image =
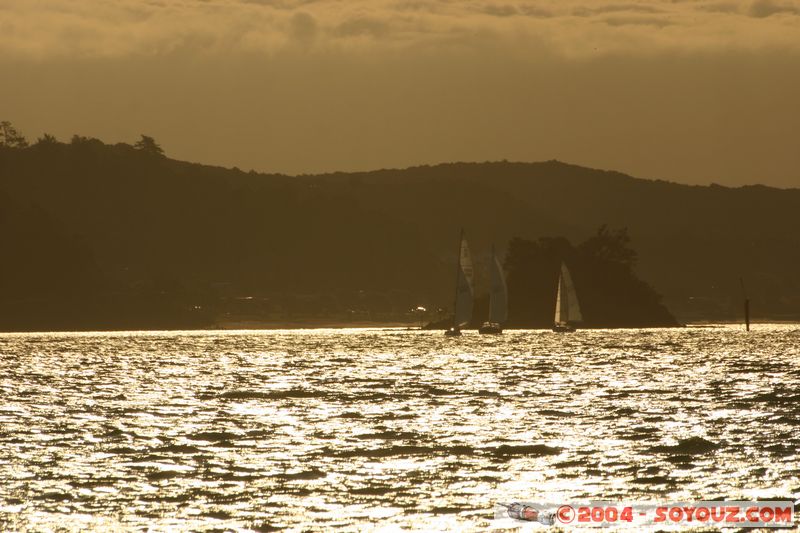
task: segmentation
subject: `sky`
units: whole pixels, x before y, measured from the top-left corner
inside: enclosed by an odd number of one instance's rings
[[[170,157],[249,170],[295,174],[400,167],[454,161],[538,161],[551,159],[684,183],[800,187],[800,0],[252,0],[0,0],[0,120],[9,120],[31,140],[46,132],[66,141],[75,133],[113,142],[135,142],[141,133],[155,137]]]

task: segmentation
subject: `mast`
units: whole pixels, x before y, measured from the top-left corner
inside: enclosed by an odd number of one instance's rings
[[[562,289],[563,281],[562,274],[563,273],[559,272],[558,286],[557,291],[557,297],[555,311],[554,323],[557,325],[561,323],[563,319],[562,314]]]
[[[750,301],[748,297],[746,292],[744,283],[742,278],[740,276],[740,281],[744,302],[744,309],[745,319],[746,331],[750,332]]]
[[[490,278],[489,301],[489,322],[493,322],[494,312],[493,314],[494,308],[497,304],[495,300],[494,287],[495,281],[494,276],[495,276],[494,272],[495,264],[494,266],[495,258],[495,246],[492,242],[491,251],[491,258],[492,264],[490,264]]]
[[[506,285],[502,267],[497,258],[494,244],[493,243],[490,264],[490,279],[489,302],[489,322],[499,324],[506,323],[508,316],[508,304],[507,285]]]
[[[459,293],[459,278],[461,271],[461,251],[464,235],[463,226],[460,231],[460,237],[458,242],[458,246],[455,283],[455,289],[453,313],[453,329],[455,330],[459,329],[457,322],[458,297]]]

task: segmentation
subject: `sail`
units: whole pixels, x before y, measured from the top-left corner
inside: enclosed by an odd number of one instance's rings
[[[559,277],[557,291],[557,296],[555,309],[554,324],[565,324],[568,313],[566,307],[566,297],[562,297],[562,288],[564,284],[563,274],[560,274]]]
[[[507,288],[502,269],[498,259],[495,255],[493,249],[490,270],[491,281],[490,292],[490,301],[489,322],[499,324],[506,322],[508,313],[507,308]]]
[[[560,300],[566,300],[565,304],[566,313],[562,317],[564,323],[573,322],[582,322],[582,316],[575,289],[570,273],[565,264],[562,261],[561,270],[560,282],[559,290]],[[562,295],[562,287],[565,294],[566,298]]]
[[[473,266],[468,246],[466,240],[462,235],[459,260],[459,267],[457,273],[457,281],[455,311],[455,317],[454,321],[456,327],[461,327],[467,324],[471,319],[473,307]]]

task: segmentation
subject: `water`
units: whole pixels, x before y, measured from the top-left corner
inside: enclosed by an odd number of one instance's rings
[[[498,336],[445,337],[439,332],[392,330],[309,330],[262,332],[174,332],[0,335],[0,530],[185,530],[362,529],[404,527],[419,530],[488,527],[496,501],[522,500],[788,498],[800,492],[800,326],[757,325],[748,335],[739,327],[696,329],[587,331],[561,335],[546,331],[517,331]]]

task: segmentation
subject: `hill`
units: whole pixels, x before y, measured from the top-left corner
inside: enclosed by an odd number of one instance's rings
[[[132,327],[195,327],[233,318],[288,319],[295,317],[339,317],[346,320],[395,320],[412,307],[446,308],[451,299],[458,230],[464,226],[477,259],[479,292],[486,290],[485,265],[492,241],[503,252],[513,237],[534,240],[544,236],[562,236],[577,242],[593,235],[601,224],[627,229],[639,259],[634,272],[664,295],[667,306],[682,319],[733,319],[739,311],[739,276],[746,278],[756,318],[797,317],[800,305],[800,238],[795,214],[800,211],[800,191],[760,187],[698,187],[648,180],[551,161],[540,163],[456,163],[396,170],[289,177],[205,166],[173,160],[126,144],[110,145],[76,136],[72,143],[41,142],[26,148],[0,147],[0,236],[5,256],[0,269],[0,329],[24,329]]]

